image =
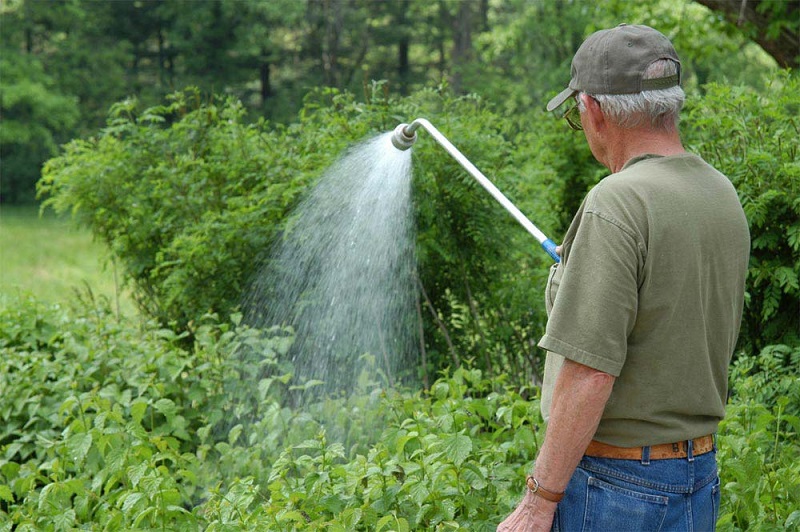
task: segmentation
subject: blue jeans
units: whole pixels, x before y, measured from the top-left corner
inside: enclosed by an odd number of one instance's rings
[[[690,456],[686,458],[654,460],[626,460],[590,457],[585,456],[568,484],[565,496],[558,505],[553,525],[554,531],[597,531],[601,532],[634,531],[682,531],[703,532],[714,531],[720,503],[720,487],[715,450],[698,456]]]

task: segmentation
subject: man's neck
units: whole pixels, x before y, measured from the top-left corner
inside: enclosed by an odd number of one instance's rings
[[[677,131],[655,131],[649,128],[626,129],[616,128],[608,142],[606,156],[602,162],[613,173],[619,172],[629,160],[642,155],[649,154],[666,156],[686,153]]]

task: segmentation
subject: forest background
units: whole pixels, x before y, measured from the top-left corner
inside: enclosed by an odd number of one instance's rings
[[[0,529],[106,527],[391,529],[491,529],[519,496],[515,479],[529,467],[541,437],[537,386],[543,360],[535,345],[546,320],[541,296],[547,270],[547,258],[433,142],[413,148],[420,360],[410,376],[423,390],[389,395],[378,378],[361,381],[354,397],[319,400],[307,410],[292,408],[313,386],[295,379],[285,345],[242,324],[239,306],[256,258],[283,234],[294,207],[345,148],[420,115],[430,118],[548,234],[560,238],[585,192],[605,174],[578,136],[541,107],[568,80],[569,60],[590,32],[622,22],[650,24],[671,37],[681,57],[688,100],[682,127],[685,144],[727,174],[738,189],[753,235],[745,315],[732,371],[730,415],[720,431],[723,487],[722,529],[779,528],[799,524],[800,432],[800,166],[798,162],[798,38],[800,3],[793,1],[658,0],[653,2],[484,0],[466,1],[49,1],[9,0],[0,5],[0,223],[7,207],[44,201],[47,209],[69,214],[108,249],[137,306],[135,315],[125,314],[86,287],[75,301],[55,303],[3,294],[0,316]],[[2,250],[4,264],[14,252],[7,244]]]

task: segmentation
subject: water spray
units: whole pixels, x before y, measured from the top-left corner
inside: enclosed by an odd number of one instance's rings
[[[423,118],[418,118],[410,124],[400,124],[395,128],[391,138],[392,145],[399,150],[404,151],[410,149],[417,140],[416,130],[421,127],[428,131],[441,146],[463,167],[538,241],[542,247],[556,262],[560,262],[560,258],[556,251],[556,244],[540,230],[509,200],[494,185],[485,175],[481,172],[443,135],[427,120]]]

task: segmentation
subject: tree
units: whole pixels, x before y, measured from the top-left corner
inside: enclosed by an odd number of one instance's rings
[[[44,162],[57,153],[60,132],[70,129],[77,121],[78,109],[75,99],[60,93],[54,88],[53,80],[44,73],[41,64],[25,60],[19,53],[5,53],[0,61],[0,111],[4,119],[0,131],[0,157],[2,161],[2,179],[0,183],[0,196],[3,202],[20,203],[29,202],[34,199],[34,183],[38,177],[39,169]]]
[[[781,67],[797,69],[800,65],[800,2],[792,0],[695,0],[699,3],[721,14],[729,21],[738,27],[774,58]]]
[[[25,4],[25,9],[3,10],[2,53],[0,60],[0,112],[2,119],[0,130],[0,157],[2,161],[2,179],[0,183],[0,198],[5,202],[20,203],[34,200],[34,184],[44,161],[56,154],[58,144],[69,139],[66,135],[76,123],[78,116],[77,99],[61,91],[54,77],[47,73],[43,64],[32,55],[45,44],[41,38],[63,13],[56,9],[49,12],[38,7]]]

